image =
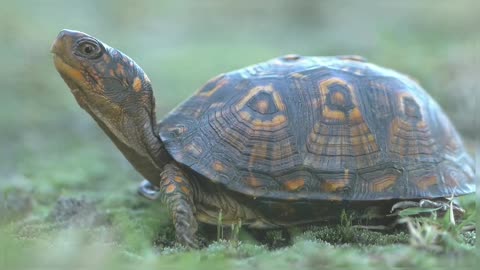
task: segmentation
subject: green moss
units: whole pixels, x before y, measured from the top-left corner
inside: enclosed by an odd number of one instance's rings
[[[409,235],[402,231],[393,233],[391,232],[385,233],[355,228],[347,228],[339,226],[325,226],[321,227],[312,227],[307,231],[300,235],[297,239],[314,239],[324,241],[332,244],[336,244],[340,245],[343,244],[363,246],[376,245],[386,245],[402,243],[408,243]]]

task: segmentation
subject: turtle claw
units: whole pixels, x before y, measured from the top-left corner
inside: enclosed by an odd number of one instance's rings
[[[191,212],[187,208],[179,207],[176,212],[174,225],[175,225],[176,234],[177,242],[181,245],[187,248],[198,249],[199,245],[198,246],[198,241],[195,235],[198,226],[196,221]]]
[[[433,201],[424,199],[419,202],[419,206],[422,208],[436,208],[444,212],[448,211],[451,207],[454,212],[454,213],[459,214],[457,213],[464,214],[465,210],[456,204],[452,202],[448,201],[449,202],[441,201]]]
[[[189,236],[186,234],[182,234],[177,236],[177,243],[178,243],[182,246],[188,249],[198,249],[199,247],[198,241],[197,241],[195,237],[191,236]]]
[[[160,194],[160,189],[152,184],[147,180],[143,180],[137,190],[138,194],[150,200],[155,200],[159,198]]]
[[[411,201],[400,201],[402,202],[395,203],[392,207],[390,212],[393,213],[397,210],[401,210],[409,208],[418,207],[419,207],[419,202]]]

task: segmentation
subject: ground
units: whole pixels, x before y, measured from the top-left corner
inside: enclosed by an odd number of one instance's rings
[[[267,237],[273,248],[256,242],[242,229],[219,240],[214,233],[204,249],[189,251],[173,246],[173,228],[162,204],[146,201],[135,193],[141,179],[87,114],[81,110],[53,66],[49,46],[62,28],[80,30],[96,36],[129,55],[141,65],[152,80],[157,102],[157,113],[160,118],[211,78],[220,73],[290,53],[305,55],[325,55],[358,54],[377,64],[398,70],[415,78],[442,106],[462,135],[471,154],[480,153],[478,145],[478,54],[480,39],[477,13],[480,3],[474,0],[444,1],[309,1],[267,0],[251,4],[246,1],[139,1],[134,4],[127,0],[109,1],[84,0],[71,2],[50,0],[41,2],[21,0],[3,3],[0,12],[0,47],[2,63],[0,69],[0,269],[63,269],[67,268],[108,269],[128,268],[143,269],[176,269],[194,268],[216,269],[275,268],[330,269],[334,268],[379,269],[400,267],[422,269],[460,268],[471,264],[475,257],[476,232],[473,228],[476,212],[474,195],[461,201],[468,210],[466,221],[451,225],[449,220],[430,218],[405,224],[406,229],[387,233],[367,231],[352,227],[347,216],[342,224],[293,231],[293,244],[285,246],[281,233],[271,231]]]
[[[135,194],[134,184],[116,188],[116,192],[109,192],[92,182],[88,188],[79,186],[56,187],[64,192],[54,195],[46,190],[17,186],[3,189],[0,198],[4,203],[0,211],[2,218],[0,233],[0,266],[4,269],[20,269],[42,267],[50,269],[72,267],[84,267],[90,269],[113,269],[119,266],[145,270],[157,265],[161,269],[179,268],[214,269],[262,269],[266,268],[289,269],[300,267],[304,269],[331,269],[336,267],[356,269],[360,266],[370,269],[382,269],[396,267],[412,267],[420,269],[437,269],[470,265],[475,255],[476,232],[472,228],[476,210],[473,196],[465,197],[460,201],[468,211],[462,223],[456,219],[457,225],[451,225],[448,217],[440,218],[407,219],[413,229],[406,228],[385,232],[375,232],[352,226],[350,218],[345,216],[339,225],[290,229],[293,244],[286,244],[280,231],[269,231],[266,236],[267,242],[257,243],[246,230],[234,228],[235,233],[227,233],[228,227],[212,235],[211,230],[201,230],[200,236],[205,246],[199,250],[187,250],[174,244],[173,226],[166,216],[165,207],[158,202],[148,201]],[[98,186],[98,190],[92,190],[92,186]]]

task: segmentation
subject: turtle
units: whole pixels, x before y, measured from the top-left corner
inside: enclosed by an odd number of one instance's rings
[[[128,56],[94,37],[79,31],[62,30],[51,47],[55,67],[70,89],[80,107],[87,111],[144,179],[139,188],[139,194],[151,199],[161,199],[174,224],[177,243],[189,247],[198,247],[196,234],[199,223],[226,226],[236,224],[255,229],[271,229],[310,224],[338,222],[342,212],[351,213],[358,220],[385,222],[393,213],[412,207],[454,209],[455,213],[462,214],[464,210],[450,199],[473,193],[475,189],[473,163],[457,130],[435,100],[413,79],[396,71],[373,64],[359,56],[305,56],[290,54],[215,76],[157,123],[152,84],[145,72]],[[189,73],[202,65],[198,62],[183,74],[187,80]]]

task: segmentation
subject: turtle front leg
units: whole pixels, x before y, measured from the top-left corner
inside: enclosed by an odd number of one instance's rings
[[[438,211],[439,213],[443,214],[447,213],[450,209],[452,210],[455,218],[461,218],[466,211],[454,202],[449,201],[445,199],[439,199],[433,200],[423,199],[419,201],[402,201],[397,203],[393,205],[391,209],[391,213],[398,213],[403,210],[410,208],[422,208],[426,210]]]
[[[164,170],[161,175],[161,181],[159,187],[159,192],[162,202],[166,204],[174,223],[177,242],[185,247],[194,248],[198,247],[196,236],[196,232],[198,227],[197,222],[194,215],[195,211],[195,207],[193,201],[193,189],[191,184],[177,165],[173,164],[169,164],[164,167]]]

